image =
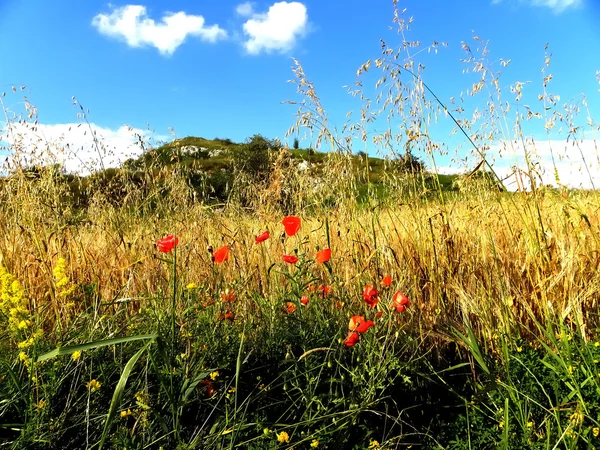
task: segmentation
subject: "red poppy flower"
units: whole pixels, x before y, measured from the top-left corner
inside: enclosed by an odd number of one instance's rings
[[[319,285],[317,289],[322,292],[321,293],[322,298],[324,298],[329,294],[331,290],[331,286]]]
[[[379,300],[378,297],[379,294],[377,290],[372,287],[372,286],[367,284],[363,292],[363,298],[368,305],[373,308],[377,305]]]
[[[259,244],[263,242],[268,239],[269,239],[270,235],[268,230],[258,235],[255,239],[255,244]]]
[[[308,295],[303,295],[300,301],[302,305],[306,306],[309,302],[309,298]]]
[[[206,393],[207,397],[212,397],[216,390],[214,384],[211,380],[202,380],[201,379],[200,384],[205,386],[206,388]]]
[[[390,275],[386,276],[382,279],[382,284],[387,287],[389,287],[392,283],[392,276],[388,276]]]
[[[286,306],[285,309],[286,313],[291,314],[296,310],[296,304],[295,304],[292,302],[286,302]]]
[[[214,252],[212,256],[212,259],[214,263],[221,263],[228,260],[229,249],[227,245],[225,245],[219,249]]]
[[[299,230],[301,226],[301,218],[294,216],[287,216],[281,221],[285,229],[285,233],[289,236],[294,236]]]
[[[383,311],[380,311],[375,314],[375,319],[380,319],[383,315]]]
[[[311,292],[314,292],[315,290],[315,286],[312,284],[308,286],[308,290]]]
[[[375,325],[373,321],[372,320],[368,320],[361,323],[356,327],[356,331],[362,333],[366,332],[369,328]]]
[[[171,234],[157,241],[156,245],[159,251],[165,253],[170,253],[178,244],[178,238],[173,234]]]
[[[348,327],[350,331],[355,331],[360,324],[365,321],[365,317],[360,315],[356,315],[351,317],[349,323],[349,327]]]
[[[349,330],[347,338],[342,342],[348,347],[352,347],[353,346],[359,341],[360,337],[359,333],[355,331],[350,331]]]
[[[221,298],[223,302],[232,302],[236,300],[235,291],[232,289],[227,289],[222,293],[221,294]]]
[[[219,315],[219,319],[222,320],[228,320],[233,321],[235,316],[234,317],[234,313],[230,311],[228,311],[224,314]]]
[[[316,257],[316,262],[320,264],[322,264],[330,260],[331,254],[331,250],[332,249],[329,248],[318,251]]]
[[[282,257],[283,261],[287,263],[294,264],[295,264],[298,262],[298,258],[296,256],[292,255],[285,255],[285,253]]]
[[[406,295],[399,291],[396,291],[393,297],[393,308],[394,308],[399,312],[404,312],[410,305],[410,301]]]

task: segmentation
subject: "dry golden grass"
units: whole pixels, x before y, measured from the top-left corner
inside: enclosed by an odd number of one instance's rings
[[[282,214],[271,207],[251,213],[233,207],[217,210],[200,205],[173,205],[171,215],[134,217],[129,209],[106,206],[90,207],[84,220],[68,222],[69,212],[53,214],[53,193],[61,189],[43,181],[34,183],[23,181],[1,216],[0,263],[25,284],[34,309],[41,312],[47,327],[91,306],[79,303],[67,313],[63,299],[56,296],[52,270],[60,256],[67,260],[70,279],[80,287],[78,293],[94,285],[97,300],[106,305],[101,311],[110,314],[119,299],[139,299],[128,303],[130,316],[143,304],[143,299],[164,292],[168,275],[153,244],[168,232],[179,236],[182,283],[193,282],[215,291],[234,285],[240,294],[258,293],[266,298],[280,294],[267,273],[272,262],[281,265],[281,254],[296,251],[312,259],[317,249],[328,247],[325,219],[328,223],[333,267],[332,275],[317,267],[334,287],[333,296],[349,310],[362,303],[361,291],[366,282],[378,284],[384,275],[392,275],[399,288],[407,293],[415,306],[411,326],[438,336],[451,336],[454,328],[463,331],[468,324],[492,347],[497,332],[529,338],[540,335],[535,329],[549,321],[578,326],[586,337],[598,324],[595,312],[600,286],[597,271],[600,258],[597,233],[600,194],[589,192],[573,192],[565,196],[549,191],[540,195],[480,193],[441,203],[437,201],[400,203],[391,201],[374,208],[345,206],[305,215],[299,238],[280,240]],[[217,247],[230,245],[230,260],[224,265],[213,265],[207,246]],[[254,245],[254,237],[266,229],[270,229],[272,238],[263,246]],[[244,302],[237,302],[236,308],[244,309]],[[278,282],[287,283],[284,276]]]

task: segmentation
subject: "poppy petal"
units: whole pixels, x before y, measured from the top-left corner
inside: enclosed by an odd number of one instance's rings
[[[287,216],[281,221],[285,229],[285,233],[289,236],[294,236],[299,230],[301,226],[301,218],[294,216]]]
[[[369,320],[359,324],[356,328],[356,331],[360,333],[364,333],[365,332],[371,327],[375,325],[373,321],[371,320]]]
[[[255,244],[259,244],[270,238],[270,234],[268,230],[258,235],[255,239]]]
[[[361,323],[365,322],[365,320],[364,316],[358,315],[354,315],[356,316],[352,316],[349,322],[349,330],[354,332]]]
[[[229,252],[229,247],[226,245],[216,250],[213,254],[213,262],[216,263],[221,263],[225,261],[227,261]]]
[[[283,261],[290,264],[295,264],[298,262],[298,258],[294,255],[287,255],[283,254],[282,257]]]
[[[330,260],[331,254],[331,250],[332,249],[329,248],[318,251],[316,257],[316,262],[320,264],[322,264]]]
[[[378,303],[379,301],[379,297],[378,299],[379,294],[377,290],[372,287],[372,286],[367,284],[363,292],[363,298],[367,304],[371,307],[375,307]]]
[[[393,303],[392,307],[396,309],[399,312],[403,312],[409,307],[411,302],[410,301],[406,295],[399,291],[396,291],[394,295],[393,296]]]
[[[159,251],[164,253],[168,253],[172,251],[178,244],[178,238],[173,234],[171,234],[157,241],[156,245]]]
[[[351,347],[353,346],[359,341],[360,337],[359,333],[354,331],[350,331],[347,337],[343,342],[347,347]]]

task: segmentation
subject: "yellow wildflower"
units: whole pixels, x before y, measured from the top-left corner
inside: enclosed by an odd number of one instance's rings
[[[315,448],[317,448],[319,445],[319,441],[315,439],[311,442],[310,447]]]
[[[89,389],[93,392],[100,389],[101,385],[101,383],[94,379],[93,379],[87,383],[86,386]]]
[[[81,351],[76,351],[72,353],[71,357],[73,361],[77,361],[80,357],[81,355]]]
[[[600,428],[596,427],[595,426],[592,430],[592,433],[594,437],[598,437],[600,434]]]
[[[6,329],[10,334],[20,336],[22,331],[32,325],[31,317],[28,306],[28,302],[25,296],[25,292],[19,281],[3,267],[0,266],[0,317],[3,316],[7,317]],[[5,324],[0,324],[1,327]]]
[[[149,395],[141,391],[137,391],[135,395],[136,403],[140,408],[145,409],[145,410],[150,409],[150,399]]]
[[[369,445],[368,449],[376,449],[380,448],[380,446],[379,442],[375,440],[371,440]]]
[[[198,288],[198,285],[196,283],[192,282],[186,285],[186,289],[190,290]]]
[[[30,360],[28,355],[24,352],[22,350],[19,354],[19,358],[25,365],[29,365]]]
[[[584,415],[581,412],[577,411],[572,414],[569,418],[571,425],[576,426],[577,426],[581,425],[584,419]]]
[[[69,284],[70,280],[66,273],[66,260],[63,258],[59,258],[54,268],[53,269],[53,273],[56,287],[59,288],[63,287]]]
[[[66,297],[72,294],[76,290],[76,285],[71,283],[70,279],[66,272],[66,260],[63,258],[59,258],[53,270],[54,279],[57,290],[57,295],[60,297]]]
[[[215,371],[211,373],[210,372],[209,377],[214,381],[219,376],[219,372],[217,371]]]
[[[120,416],[122,418],[124,418],[128,416],[132,415],[132,411],[129,409],[121,411]]]
[[[289,436],[287,432],[283,431],[277,434],[277,440],[281,443],[289,443]]]

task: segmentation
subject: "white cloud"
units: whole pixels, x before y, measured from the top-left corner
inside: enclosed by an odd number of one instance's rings
[[[273,4],[269,9],[267,13],[261,14],[254,13],[251,18],[244,23],[243,27],[244,33],[248,38],[243,45],[250,54],[258,54],[263,51],[268,52],[274,51],[285,52],[294,47],[298,38],[304,35],[307,31],[308,21],[307,9],[304,4],[297,2],[291,2],[289,3],[284,1]]]
[[[158,49],[162,55],[171,55],[185,41],[188,36],[196,36],[205,41],[213,43],[227,37],[227,32],[217,25],[206,26],[204,17],[197,15],[189,15],[184,12],[170,13],[165,13],[159,23],[148,17],[146,7],[141,5],[128,5],[115,9],[109,14],[97,14],[92,21],[92,25],[97,28],[99,32],[112,38],[124,39],[129,46],[134,47],[152,46]]]
[[[552,9],[556,12],[561,12],[565,10],[570,7],[578,6],[581,2],[581,0],[532,0],[532,4],[535,6],[540,6],[547,7]]]
[[[560,13],[571,7],[576,7],[582,4],[582,0],[518,0],[522,3],[533,5],[531,6],[546,7],[552,9],[556,13]],[[504,0],[492,0],[492,4],[499,4]]]
[[[241,16],[245,17],[249,17],[253,15],[254,11],[253,6],[251,2],[244,2],[246,3],[239,4],[236,8],[236,13]]]
[[[508,190],[518,190],[520,185],[527,190],[530,186],[528,173],[535,178],[538,185],[566,186],[571,188],[600,189],[600,143],[590,139],[583,139],[572,141],[558,140],[527,142],[525,146],[532,162],[530,170],[525,161],[525,150],[521,142],[508,141],[494,147],[488,153],[488,158],[497,174],[502,178],[506,178],[504,182]],[[474,168],[472,167],[443,166],[438,168],[438,172],[446,174],[465,173]],[[558,183],[554,174],[558,174]]]
[[[159,140],[166,140],[166,136],[151,136],[150,131],[137,129],[124,125],[116,129],[105,128],[94,124],[77,123],[65,124],[49,124],[13,123],[9,126],[5,126],[5,133],[0,136],[0,141],[10,151],[9,162],[13,164],[12,160],[16,160],[27,166],[37,164],[62,164],[67,172],[87,174],[102,168],[117,167],[129,158],[141,155],[145,149],[140,145],[140,139],[146,143]]]

